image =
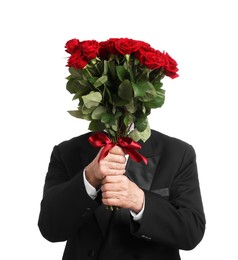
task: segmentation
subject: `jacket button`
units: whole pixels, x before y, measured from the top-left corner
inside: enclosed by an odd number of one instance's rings
[[[88,256],[93,257],[95,256],[95,251],[92,249],[91,248],[88,252]]]

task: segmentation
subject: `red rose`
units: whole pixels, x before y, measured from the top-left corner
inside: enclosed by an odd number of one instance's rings
[[[177,64],[177,62],[173,59],[170,57],[168,53],[165,53],[164,56],[165,60],[164,73],[167,77],[168,76],[173,79],[179,76],[176,72],[178,71]]]
[[[156,50],[150,46],[151,45],[145,42],[141,41],[140,40],[140,45],[141,45],[137,52],[137,53],[144,54],[146,52],[152,52]]]
[[[158,69],[164,66],[165,65],[164,54],[157,50],[153,50],[155,51],[145,52],[143,53],[140,58],[140,62],[150,69]]]
[[[68,41],[67,41],[65,46],[66,50],[66,52],[70,53],[71,54],[72,54],[77,50],[79,49],[79,40],[77,39],[72,39]]]
[[[140,47],[135,54],[135,57],[140,60],[140,63],[144,64],[144,55],[145,57],[146,53],[151,52],[155,52],[155,50],[147,43],[141,41],[141,45]]]
[[[118,53],[116,49],[115,48],[115,42],[119,39],[115,38],[110,38],[109,40],[100,42],[99,45],[99,55],[101,58],[106,60],[109,59],[110,54],[116,54]]]
[[[83,69],[87,64],[87,62],[84,58],[83,60],[83,56],[82,56],[80,51],[76,51],[78,52],[75,52],[69,57],[67,65],[68,67],[72,67],[76,69]]]
[[[116,41],[115,43],[115,47],[119,54],[120,53],[122,55],[130,54],[136,52],[141,46],[141,41],[137,41],[132,39],[125,38],[121,38]]]
[[[97,57],[99,48],[99,43],[97,41],[93,40],[90,40],[86,41],[82,41],[80,44],[80,49],[82,53],[83,57],[83,59],[87,60],[88,61]]]

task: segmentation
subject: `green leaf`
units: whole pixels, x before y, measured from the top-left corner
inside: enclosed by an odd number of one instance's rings
[[[113,102],[113,105],[116,107],[122,107],[128,104],[129,102],[129,100],[124,100],[121,98],[120,98],[118,94],[114,94],[112,98]]]
[[[106,83],[108,79],[109,78],[105,75],[102,76],[96,80],[94,84],[92,85],[97,88]]]
[[[162,88],[163,84],[163,83],[159,81],[157,82],[156,82],[153,84],[156,90],[157,91],[158,91]]]
[[[122,112],[119,111],[118,110],[114,116],[114,119],[117,120],[118,118],[122,116]]]
[[[149,124],[148,124],[146,129],[142,132],[139,132],[138,129],[135,128],[135,129],[131,131],[129,135],[134,141],[139,142],[137,141],[142,140],[144,143],[149,138],[151,134],[151,130]]]
[[[153,99],[157,96],[157,93],[153,85],[154,84],[152,84],[148,81],[147,81],[141,86],[143,89],[142,91],[145,93],[140,97],[138,97],[139,100],[144,101],[149,101]]]
[[[105,125],[98,120],[92,120],[90,124],[89,123],[89,127],[88,129],[95,132],[99,131],[103,131],[105,129]]]
[[[89,77],[91,77],[90,73],[89,75],[89,70],[87,69],[87,65],[82,71],[82,72],[81,76],[83,80],[87,81]]]
[[[113,115],[109,113],[106,113],[102,114],[101,118],[101,122],[105,124],[110,124],[110,123],[113,119]]]
[[[111,126],[112,130],[117,131],[118,129],[117,124]]]
[[[101,120],[103,113],[104,115],[107,111],[106,107],[102,106],[98,106],[93,112],[91,116],[93,120],[94,119],[99,119]]]
[[[163,103],[164,105],[165,97],[165,90],[161,89],[160,91],[157,91],[157,96],[153,99],[151,101],[145,102],[144,103],[145,106],[149,108],[157,108],[162,107]]]
[[[78,69],[74,69],[73,67],[69,67],[69,71],[72,76],[73,78],[74,76],[74,78],[82,75],[82,70]]]
[[[118,96],[124,100],[130,101],[131,100],[133,95],[132,86],[129,80],[125,79],[127,80],[125,80],[119,85],[118,92]]]
[[[72,94],[76,93],[77,92],[83,87],[85,88],[85,86],[80,83],[80,81],[74,78],[72,78],[67,82],[66,87],[66,89]]]
[[[107,113],[102,114],[101,118],[101,122],[105,124],[106,124],[106,125],[109,129],[112,125],[116,124],[116,123],[118,119],[122,114],[121,112],[118,112],[114,115],[107,112]]]
[[[71,78],[67,83],[66,85],[66,89],[72,94],[77,92],[77,88],[76,88],[74,83],[75,79]]]
[[[146,113],[146,109],[145,105],[142,105],[142,109],[141,110],[143,113],[144,115]]]
[[[118,100],[114,100],[114,105],[116,105],[118,107],[123,107],[127,105],[129,101],[120,99],[116,99]]]
[[[86,115],[91,115],[92,113],[95,109],[95,107],[87,108],[84,104],[82,107],[80,106],[82,113]]]
[[[144,93],[146,94],[142,97],[139,97],[138,100],[145,102],[151,101],[152,100],[156,97],[156,93],[150,94],[152,93]]]
[[[133,114],[134,113],[136,112],[137,108],[136,106],[133,98],[132,97],[129,104],[125,104],[127,105],[125,106],[127,111]]]
[[[124,81],[126,79],[127,75],[128,74],[126,69],[123,67],[125,66],[119,65],[117,66],[116,67],[116,72],[118,77],[120,81]]]
[[[102,97],[100,93],[99,92],[91,91],[88,95],[82,96],[82,101],[83,99],[84,105],[88,108],[94,107],[98,106],[102,99]]]
[[[84,80],[86,79],[77,79],[77,80],[80,84],[81,85],[86,87],[90,87],[89,82],[88,84],[88,79]]]
[[[128,113],[125,115],[125,116],[123,121],[126,127],[127,129],[129,125],[134,122],[134,118],[132,114]]]
[[[134,91],[134,96],[137,97],[143,97],[146,93],[147,91],[151,89],[151,87],[149,83],[148,85],[148,81],[141,81],[143,82],[138,82],[136,83],[132,82],[132,86]]]
[[[91,89],[86,86],[80,86],[77,90],[76,94],[74,95],[73,100],[80,99],[83,95],[87,95],[90,91],[90,90]]]
[[[116,136],[116,132],[111,129],[108,129],[109,135],[112,135],[110,136],[115,137]]]
[[[73,111],[68,111],[69,114],[74,117],[87,120],[90,121],[91,119],[92,118],[88,115],[83,114],[81,110],[71,110]]]
[[[136,119],[135,124],[135,128],[137,128],[139,132],[142,132],[147,128],[148,122],[147,116],[143,116],[141,117]]]
[[[152,94],[150,95],[156,96],[157,92],[156,94],[156,90],[154,86],[151,82],[147,81],[146,86],[146,90],[147,88],[146,93]]]

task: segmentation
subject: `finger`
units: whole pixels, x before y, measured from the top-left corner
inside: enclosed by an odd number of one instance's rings
[[[116,184],[118,187],[120,182],[122,184],[126,183],[126,182],[127,177],[123,175],[107,175],[107,177],[106,175],[102,181],[102,185],[108,184],[112,183],[110,184]],[[125,177],[126,179],[124,179]]]
[[[100,173],[100,174],[102,177],[102,179],[105,179],[105,177],[110,176],[122,176],[124,175],[126,171],[125,169],[121,170],[110,169],[106,168],[105,169],[101,168]]]
[[[117,192],[121,189],[118,187],[119,186],[113,183],[108,183],[103,185],[102,184],[101,189],[102,193],[107,192]]]
[[[120,170],[125,170],[125,164],[123,163],[111,162],[107,162],[107,165],[109,169]]]
[[[109,153],[112,154],[121,155],[125,156],[125,153],[122,148],[118,146],[115,146],[111,149],[110,149]]]
[[[120,204],[118,199],[112,198],[108,199],[106,198],[102,198],[102,203],[107,206],[119,206],[119,204]]]
[[[105,161],[115,162],[123,164],[125,164],[126,160],[125,156],[124,155],[109,153],[108,154],[105,158],[104,157]]]
[[[122,196],[118,193],[120,192],[110,191],[106,191],[108,192],[102,192],[102,198],[105,199],[111,199],[109,198],[114,199],[118,199]]]
[[[123,162],[123,164],[116,162],[114,162],[108,161],[104,159],[99,162],[99,171],[102,177],[104,178],[105,176],[112,175],[121,175],[125,174],[126,170],[126,166]]]

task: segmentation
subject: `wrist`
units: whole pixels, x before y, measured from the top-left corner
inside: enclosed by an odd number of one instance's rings
[[[137,214],[143,209],[144,201],[144,191],[142,189],[138,189],[137,198],[135,202],[133,207],[130,209]]]
[[[85,169],[85,176],[88,182],[96,189],[98,189],[101,185],[101,180],[96,177],[95,176],[91,170],[90,172],[90,168],[89,170],[87,166]]]

